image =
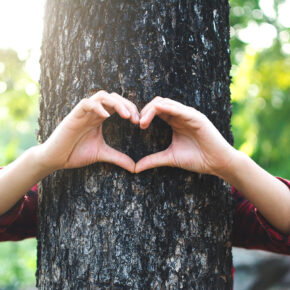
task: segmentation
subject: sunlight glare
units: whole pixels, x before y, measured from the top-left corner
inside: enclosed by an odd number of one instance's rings
[[[239,39],[246,43],[249,43],[251,47],[252,47],[256,50],[260,50],[265,48],[269,48],[272,44],[274,40],[277,36],[277,32],[276,28],[272,25],[267,23],[263,23],[259,25],[255,22],[249,22],[248,26],[245,28],[240,30],[238,34]]]
[[[290,28],[290,19],[289,15],[290,9],[290,0],[289,0],[279,5],[278,12],[278,19],[281,24],[285,27]]]
[[[266,16],[270,18],[275,18],[276,16],[276,12],[274,8],[274,0],[260,0],[259,3],[259,5]]]
[[[19,0],[0,0],[0,49],[6,49],[10,48],[16,51],[20,59],[25,59],[29,56],[30,60],[36,64],[28,69],[28,74],[32,73],[32,77],[38,81],[39,75],[39,68],[36,69],[39,65],[40,50],[43,25],[44,0],[25,0],[27,1]]]

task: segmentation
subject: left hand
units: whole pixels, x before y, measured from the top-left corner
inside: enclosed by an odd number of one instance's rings
[[[43,166],[46,166],[53,171],[58,169],[82,167],[97,162],[106,162],[115,164],[131,172],[134,172],[135,166],[135,162],[128,156],[112,148],[105,143],[102,132],[102,122],[116,112],[124,119],[128,119],[135,124],[139,124],[139,114],[136,106],[128,100],[115,93],[110,94],[104,91],[100,91],[88,99],[84,99],[78,103],[74,109],[68,114],[51,135],[41,146],[41,157]]]

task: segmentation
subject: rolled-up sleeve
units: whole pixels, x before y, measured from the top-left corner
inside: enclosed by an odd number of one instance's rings
[[[4,214],[0,216],[0,241],[16,241],[36,236],[37,226],[37,213],[38,191],[37,186],[35,186],[20,200],[8,211]]]
[[[236,203],[235,208],[234,216],[233,235],[233,245],[238,247],[242,247],[250,249],[256,249],[265,250],[278,253],[290,255],[290,235],[284,234],[280,232],[267,221],[256,208],[237,191],[233,187],[232,194],[234,199]],[[290,188],[290,182],[284,179],[278,178],[283,182]]]

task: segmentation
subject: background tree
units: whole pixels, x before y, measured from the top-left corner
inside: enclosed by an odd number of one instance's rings
[[[101,287],[132,288],[137,289],[162,288],[175,289],[179,288],[230,289],[232,284],[231,270],[232,264],[230,235],[231,203],[229,189],[220,179],[210,176],[199,176],[178,169],[162,168],[136,175],[131,174],[108,164],[98,164],[84,169],[58,172],[43,180],[40,200],[38,250],[38,286],[43,289],[77,289]],[[46,139],[62,118],[70,111],[72,107],[92,89],[103,89],[117,92],[136,103],[140,109],[156,95],[166,96],[198,108],[207,115],[231,143],[231,136],[229,128],[230,117],[229,76],[230,67],[229,48],[229,6],[227,1],[97,1],[52,1],[47,0],[42,52],[40,136],[42,141]],[[115,116],[105,124],[103,131],[108,143],[137,160],[146,154],[166,148],[170,142],[170,129],[158,119],[146,133]]]

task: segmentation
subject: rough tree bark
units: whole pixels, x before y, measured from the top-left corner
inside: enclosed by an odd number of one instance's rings
[[[222,181],[212,176],[203,176],[171,168],[161,168],[134,175],[110,164],[96,164],[83,169],[60,171],[43,180],[39,203],[38,264],[37,282],[39,289],[231,289],[232,281],[231,273],[232,263],[230,235],[231,231],[231,200],[228,186]],[[229,34],[229,5],[227,0],[145,0],[136,1],[116,0],[97,1],[83,0],[47,0],[41,63],[40,139],[44,141],[63,118],[81,98],[86,97],[90,89],[103,89],[117,92],[136,103],[140,109],[156,95],[168,97],[197,108],[207,115],[231,143],[230,122],[231,110],[229,88],[230,81]],[[103,132],[108,143],[126,153],[136,160],[147,154],[166,148],[170,142],[171,134],[170,128],[157,118],[146,132],[115,116],[105,122]]]

